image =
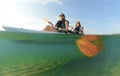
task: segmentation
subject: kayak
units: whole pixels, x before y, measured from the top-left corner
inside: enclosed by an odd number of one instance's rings
[[[18,36],[20,37],[16,36],[10,36],[15,38],[11,38],[13,39],[16,38],[22,40],[39,40],[36,42],[39,42],[41,44],[49,44],[53,45],[58,44],[70,44],[68,43],[72,44],[76,44],[77,48],[82,51],[85,55],[90,56],[91,56],[91,57],[96,55],[99,51],[100,50],[101,50],[100,44],[102,44],[101,40],[100,40],[101,38],[100,37],[96,35],[97,36],[93,35],[95,36],[90,35],[92,36],[77,35],[79,34],[74,35],[76,34],[68,34],[56,32],[49,32],[41,31],[37,32],[39,31],[29,30],[23,29],[10,27],[4,26],[2,27],[6,30],[5,31],[13,32],[17,32],[17,34],[17,35],[20,35]],[[91,50],[94,50],[94,52],[91,52]],[[85,51],[83,50],[80,49],[84,49],[86,50]],[[18,32],[21,33],[19,34],[18,33]],[[12,35],[14,33],[10,34]],[[87,47],[88,49],[85,49]],[[7,38],[9,38],[8,36]],[[24,34],[26,35],[23,35]]]
[[[6,26],[2,26],[5,31],[11,31],[16,32],[20,32],[33,33],[59,33],[57,32],[51,32],[43,31],[33,30],[21,28],[12,27]]]
[[[1,31],[0,34],[0,76],[75,76],[81,76],[79,75],[86,76],[97,76],[95,75],[103,76],[107,76],[111,75],[113,76],[119,74],[119,67],[120,67],[119,63],[120,63],[119,59],[120,57],[119,53],[120,47],[119,49],[120,39],[120,35],[82,35],[66,34],[46,32],[30,30],[15,28],[10,27],[8,28],[5,27],[5,31]]]

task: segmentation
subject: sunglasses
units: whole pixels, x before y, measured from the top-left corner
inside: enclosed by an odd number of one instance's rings
[[[64,17],[64,15],[59,15],[60,17]]]

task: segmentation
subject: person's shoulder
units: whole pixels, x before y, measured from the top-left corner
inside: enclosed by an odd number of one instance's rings
[[[60,19],[58,22],[57,20],[56,26],[61,25],[62,21]]]
[[[64,21],[67,22],[69,25],[69,21],[67,20]]]

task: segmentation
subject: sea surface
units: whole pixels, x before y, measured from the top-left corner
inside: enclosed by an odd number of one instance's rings
[[[120,74],[120,36],[119,34],[115,35],[97,35],[102,39],[101,43],[102,42],[104,46],[104,48],[103,50],[99,52],[99,54],[93,57],[88,57],[83,54],[77,46],[75,42],[77,40],[84,36],[81,36],[75,35],[55,34],[46,34],[34,33],[6,32],[0,32],[0,76],[119,76]]]

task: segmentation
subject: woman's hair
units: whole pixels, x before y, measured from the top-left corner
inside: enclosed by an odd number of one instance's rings
[[[78,23],[80,28],[81,26],[81,25],[80,21],[76,21],[76,27]]]
[[[59,17],[63,16],[65,18],[64,12],[63,14],[62,12],[59,16]]]

